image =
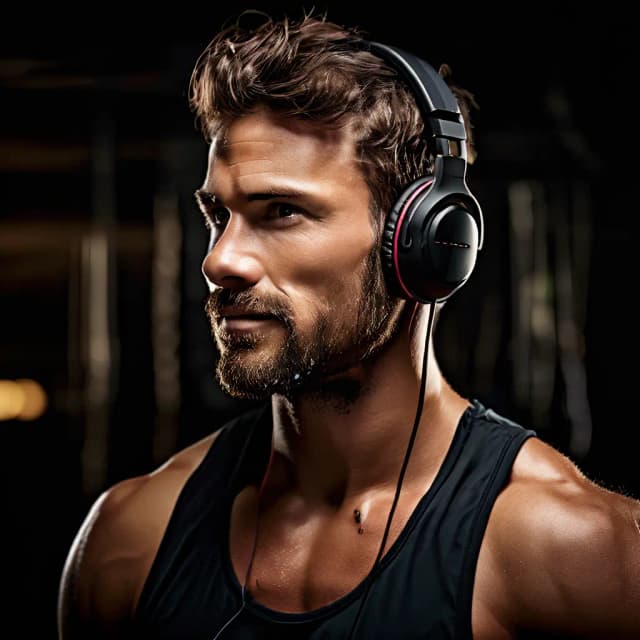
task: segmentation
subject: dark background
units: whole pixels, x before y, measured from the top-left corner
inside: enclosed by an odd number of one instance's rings
[[[299,16],[301,5],[292,3],[192,6],[182,3],[166,11],[41,9],[16,7],[2,20],[0,46],[0,380],[36,379],[49,396],[46,412],[37,420],[0,420],[4,598],[3,623],[25,637],[54,638],[57,584],[72,538],[97,494],[118,480],[152,470],[176,450],[215,429],[251,403],[229,400],[216,387],[213,375],[216,355],[203,310],[205,287],[199,270],[207,239],[191,195],[205,177],[207,149],[187,104],[187,84],[195,60],[224,20],[248,7]],[[371,38],[404,47],[436,65],[449,63],[454,82],[473,91],[480,106],[474,117],[478,160],[469,173],[469,183],[484,208],[487,241],[472,279],[444,308],[435,338],[443,371],[458,390],[531,427],[604,487],[640,497],[636,460],[634,276],[636,198],[634,100],[631,96],[636,69],[629,17],[607,6],[592,15],[564,16],[538,6],[492,14],[433,6],[416,12],[395,2],[392,7],[315,3],[333,21],[362,27]]]

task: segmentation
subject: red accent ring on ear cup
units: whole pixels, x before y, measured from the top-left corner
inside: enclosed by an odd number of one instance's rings
[[[398,240],[405,216],[408,210],[415,199],[419,195],[433,184],[433,180],[429,180],[429,181],[419,186],[410,196],[406,201],[400,212],[395,228],[393,243],[393,259],[394,269],[398,282],[402,289],[409,299],[413,299],[414,295],[409,290],[403,280],[400,269],[398,257]]]

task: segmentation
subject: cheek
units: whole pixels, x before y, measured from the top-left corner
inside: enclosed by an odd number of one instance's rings
[[[338,312],[348,314],[349,307],[359,299],[362,277],[369,255],[375,243],[375,234],[369,223],[344,225],[330,224],[325,227],[317,227],[288,235],[286,243],[280,243],[278,247],[265,247],[269,254],[278,257],[269,260],[268,273],[274,287],[285,296],[300,330],[304,331],[316,321],[318,317]]]
[[[360,272],[365,263],[374,243],[373,231],[369,228],[339,227],[334,226],[324,234],[317,234],[309,240],[299,254],[299,260],[295,261],[297,275],[301,281],[307,282],[315,286],[322,286],[323,283],[330,287],[336,282],[353,280],[353,275]]]
[[[320,316],[329,316],[330,320],[337,321],[337,316],[349,318],[358,306],[362,290],[362,278],[371,247],[361,247],[346,249],[342,246],[337,250],[335,246],[322,252],[316,252],[307,256],[308,260],[298,266],[293,284],[296,294],[295,304],[296,314],[304,324],[312,322]]]

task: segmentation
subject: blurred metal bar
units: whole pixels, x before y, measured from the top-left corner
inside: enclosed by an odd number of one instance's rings
[[[84,409],[83,402],[83,368],[82,345],[83,330],[82,325],[82,293],[83,259],[84,252],[82,239],[72,238],[69,242],[68,292],[67,307],[67,375],[68,382],[64,402],[67,411],[74,421],[74,426],[80,425]]]
[[[511,270],[512,331],[511,350],[513,365],[513,390],[516,403],[520,406],[525,406],[529,403],[530,377],[530,332],[529,328],[530,308],[530,298],[528,294],[531,264],[533,217],[532,195],[530,186],[523,182],[513,182],[508,189],[509,211],[509,239]]]
[[[180,361],[180,337],[182,229],[180,223],[177,194],[168,180],[162,192],[157,194],[154,201],[154,221],[152,279],[152,332],[154,381],[156,404],[156,417],[153,438],[153,460],[158,465],[176,451],[181,398]]]
[[[554,314],[551,300],[552,270],[550,266],[547,243],[547,226],[548,216],[544,186],[538,182],[522,180],[512,183],[508,188],[512,282],[512,335],[513,391],[518,406],[529,411],[534,424],[540,427],[547,422],[552,399],[555,377],[555,329]]]
[[[549,208],[547,190],[541,183],[536,182],[532,190],[533,196],[533,245],[530,296],[531,294],[530,319],[531,342],[532,348],[530,354],[531,376],[530,407],[533,423],[537,425],[549,424],[551,415],[551,407],[556,379],[556,354],[557,348],[555,311],[554,306],[554,274],[549,245],[550,228],[552,224]]]
[[[588,266],[588,249],[583,245],[590,242],[588,217],[589,205],[585,184],[574,183],[572,187],[573,198],[565,185],[555,187],[552,193],[552,211],[554,220],[556,304],[559,357],[565,390],[565,406],[570,428],[569,451],[575,457],[584,458],[590,450],[592,438],[592,423],[587,391],[587,380],[584,358],[584,317],[586,302],[584,286],[575,287],[574,282],[584,280]],[[577,233],[572,227],[577,225],[582,231]],[[575,262],[575,256],[579,256],[580,262]]]
[[[101,111],[96,121],[92,163],[93,209],[93,227],[85,236],[82,243],[82,255],[83,287],[82,304],[84,312],[85,396],[86,422],[82,455],[82,478],[84,495],[92,495],[104,489],[108,478],[108,446],[112,396],[117,368],[117,341],[115,317],[115,280],[112,276],[113,267],[110,234],[115,216],[116,204],[115,181],[115,143],[114,126],[110,116],[106,111]]]
[[[107,474],[107,462],[109,410],[109,376],[112,363],[110,358],[108,316],[108,238],[105,231],[97,229],[87,235],[83,243],[82,252],[85,321],[86,325],[85,341],[85,414],[86,422],[82,455],[83,489],[87,495],[97,492],[105,485]]]

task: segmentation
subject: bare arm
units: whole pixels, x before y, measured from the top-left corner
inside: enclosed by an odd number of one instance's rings
[[[640,638],[640,502],[601,488],[590,481],[575,468],[568,467],[566,459],[558,460],[558,475],[554,478],[532,477],[515,482],[500,496],[492,526],[492,554],[503,577],[511,628],[520,636],[553,634],[557,637],[599,639]],[[546,451],[551,458],[559,454]]]
[[[58,603],[58,634],[60,639],[126,637],[124,629],[131,618],[131,602],[135,578],[130,572],[135,565],[135,558],[127,558],[127,545],[126,516],[122,508],[143,480],[135,479],[117,485],[100,496],[91,509],[74,540],[65,563],[61,579]]]
[[[73,541],[61,577],[58,602],[58,640],[99,640],[112,638],[122,640],[130,636],[138,600],[177,498],[188,477],[201,461],[219,432],[216,432],[177,454],[155,472],[118,483],[99,497],[94,504]]]

